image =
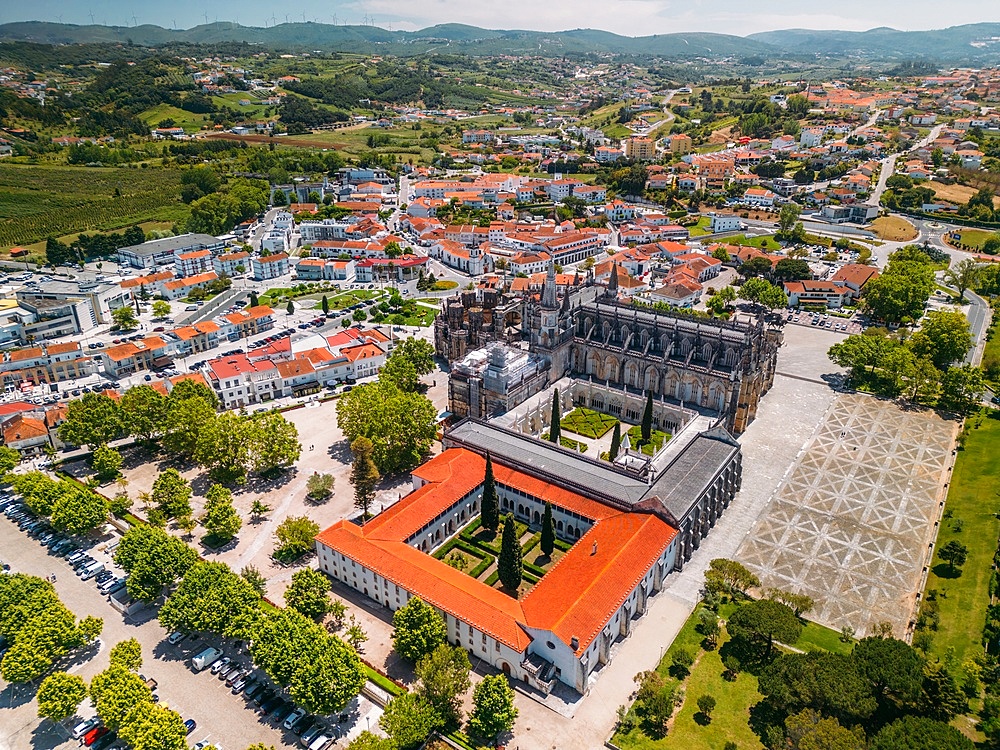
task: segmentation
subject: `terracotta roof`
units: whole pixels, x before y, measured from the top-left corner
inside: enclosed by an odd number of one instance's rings
[[[135,287],[140,287],[149,284],[157,283],[163,281],[167,281],[174,278],[174,274],[168,270],[163,272],[155,273],[135,278],[123,280],[119,285],[124,289]]]
[[[67,342],[65,343],[59,343],[49,344],[47,347],[47,352],[49,355],[53,355],[77,351],[81,351],[82,348],[79,342]]]
[[[577,654],[585,650],[678,533],[655,515],[639,512],[625,513],[494,461],[496,484],[514,488],[595,522],[592,528],[520,602],[405,543],[429,522],[482,484],[486,459],[464,448],[451,448],[412,471],[423,485],[361,527],[343,520],[319,534],[316,539],[435,606],[523,653],[531,641],[526,628],[550,630],[569,646],[573,638],[579,639]]]
[[[876,267],[859,264],[846,264],[832,277],[831,281],[842,281],[846,283],[852,283],[860,287],[873,278],[877,278],[879,274]]]
[[[297,360],[277,362],[276,365],[279,375],[283,378],[291,378],[315,372],[314,368],[308,359],[295,359]]]
[[[14,362],[37,358],[44,356],[44,353],[41,347],[33,347],[29,348],[25,348],[12,351],[9,354],[9,361]]]
[[[3,430],[4,442],[8,445],[19,441],[48,436],[48,430],[43,421],[32,417],[28,417],[22,414],[18,414],[5,424]]]

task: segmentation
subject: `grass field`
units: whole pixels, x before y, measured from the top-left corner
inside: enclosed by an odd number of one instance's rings
[[[949,541],[956,540],[968,547],[968,559],[956,577],[936,554],[927,582],[927,591],[936,590],[939,616],[938,630],[933,632],[932,651],[942,658],[953,649],[956,662],[960,663],[978,649],[985,621],[987,607],[990,603],[989,590],[993,557],[1000,534],[1000,520],[997,516],[1000,479],[1000,412],[990,410],[967,420],[969,428],[964,449],[959,451],[949,490],[944,512],[951,517],[942,520],[935,548],[939,552]],[[957,531],[956,520],[961,520],[961,531]]]
[[[623,750],[722,750],[727,742],[734,742],[740,750],[762,750],[763,746],[749,725],[751,707],[761,700],[756,676],[745,671],[740,672],[733,682],[722,678],[724,670],[718,648],[709,652],[701,650],[702,636],[695,630],[700,603],[664,655],[656,670],[667,676],[677,649],[685,649],[692,654],[699,654],[690,674],[684,682],[684,703],[675,714],[668,735],[661,739],[650,738],[639,729],[614,735],[613,742]],[[793,646],[802,651],[825,650],[846,654],[853,648],[853,643],[844,643],[834,630],[807,621],[799,640]],[[701,716],[697,716],[697,698],[710,693],[718,702],[707,725]],[[730,604],[720,608],[720,614],[725,620],[735,608]],[[718,642],[719,648],[729,639],[724,626]]]
[[[4,164],[0,168],[0,248],[29,244],[53,236],[62,236],[86,231],[113,230],[148,221],[184,222],[189,210],[179,199],[180,174],[177,170],[74,167]]]
[[[931,184],[933,190],[936,197],[958,204],[965,204],[977,191],[977,189],[969,186],[957,184],[952,184],[948,185],[935,182]],[[995,196],[993,199],[994,208],[1000,208],[1000,197]]]
[[[772,251],[781,249],[781,245],[770,235],[764,235],[753,237],[748,237],[742,234],[732,237],[726,238],[725,242],[729,244],[747,246],[752,246],[767,251]]]
[[[212,120],[205,115],[192,113],[165,103],[161,103],[142,112],[139,117],[151,127],[156,127],[162,120],[174,120],[174,127],[182,127],[186,133],[197,132],[205,126],[212,126]]]
[[[698,219],[697,223],[689,227],[688,228],[690,237],[702,236],[711,234],[711,217],[703,216]]]
[[[893,215],[877,218],[870,224],[870,228],[880,239],[890,241],[908,241],[914,239],[919,235],[914,226],[901,217]]]
[[[986,241],[991,238],[995,238],[1000,239],[1000,233],[977,229],[963,229],[958,232],[960,239],[960,243],[969,247],[979,250]]]
[[[637,425],[630,428],[627,433],[633,447],[639,446],[642,453],[649,455],[653,455],[662,448],[663,444],[669,440],[671,436],[669,433],[663,432],[655,429],[651,431],[650,442],[643,444],[641,438],[641,426]]]
[[[579,407],[560,419],[560,424],[562,429],[595,439],[601,437],[614,428],[619,420],[609,415],[581,407]]]

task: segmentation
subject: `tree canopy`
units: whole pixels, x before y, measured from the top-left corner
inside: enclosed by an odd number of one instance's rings
[[[439,646],[447,642],[447,631],[446,624],[435,609],[417,597],[413,597],[393,614],[393,634],[394,648],[401,657],[415,664],[423,657],[431,653]]]
[[[115,553],[115,562],[129,574],[127,584],[129,595],[136,599],[148,602],[154,601],[162,592],[165,587],[170,585],[185,574],[197,561],[197,553],[180,540],[157,528],[144,525],[138,525],[130,528],[123,536]]]

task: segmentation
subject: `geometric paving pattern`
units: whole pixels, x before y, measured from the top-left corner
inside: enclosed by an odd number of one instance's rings
[[[740,548],[736,558],[758,575],[763,585],[808,595],[816,602],[808,617],[837,630],[849,624],[861,638],[878,622],[890,621],[897,637],[906,637],[941,513],[956,426],[929,411],[905,411],[892,403],[861,394],[840,394]]]

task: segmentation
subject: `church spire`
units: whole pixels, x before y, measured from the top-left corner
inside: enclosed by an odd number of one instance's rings
[[[609,299],[617,299],[618,293],[618,269],[616,261],[612,261],[612,266],[610,275],[605,294]]]
[[[557,287],[554,263],[550,260],[545,280],[543,286],[541,304],[543,309],[553,310],[558,309],[559,305],[557,295]]]

